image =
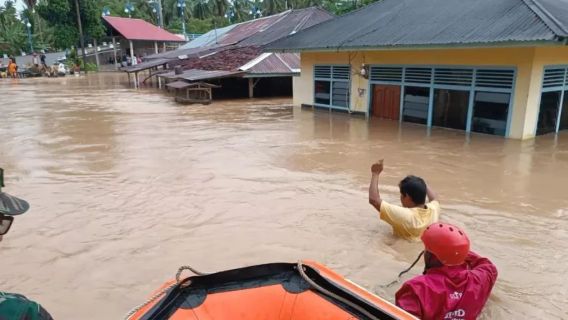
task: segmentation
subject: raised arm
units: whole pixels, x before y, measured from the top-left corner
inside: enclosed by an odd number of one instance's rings
[[[431,189],[429,185],[427,185],[427,193],[428,201],[431,202],[437,200],[438,200],[438,195]]]
[[[370,185],[369,190],[369,203],[375,207],[379,212],[382,201],[379,191],[378,187],[379,177],[380,174],[383,170],[383,160],[379,160],[377,163],[373,164],[371,168],[372,176]]]

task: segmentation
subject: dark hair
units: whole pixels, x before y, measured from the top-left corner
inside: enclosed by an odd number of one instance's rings
[[[418,205],[424,204],[426,201],[427,187],[425,182],[422,178],[411,175],[409,175],[400,182],[399,186],[401,194],[410,196],[414,203]]]

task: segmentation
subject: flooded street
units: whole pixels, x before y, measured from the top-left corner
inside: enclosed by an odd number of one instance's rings
[[[421,175],[440,196],[442,206],[442,220],[463,226],[472,238],[472,249],[492,259],[501,273],[483,315],[484,319],[568,319],[568,269],[568,198],[565,191],[568,178],[568,135],[546,136],[523,142],[480,135],[465,137],[465,133],[390,122],[290,107],[290,99],[225,101],[206,106],[180,106],[170,98],[152,89],[131,90],[124,85],[125,75],[101,74],[84,78],[0,80],[0,166],[6,170],[6,191],[29,201],[33,208],[25,216],[17,217],[12,229],[0,244],[0,290],[21,293],[42,303],[56,319],[118,319],[143,300],[166,279],[173,277],[179,266],[188,264],[201,271],[213,271],[273,261],[294,261],[303,258],[321,261],[354,281],[392,301],[398,286],[383,290],[379,285],[390,282],[415,259],[422,245],[395,239],[366,199],[372,161],[385,157],[385,172],[380,185],[386,199],[398,204],[398,181],[408,174]],[[423,266],[421,262],[410,274],[419,275]]]

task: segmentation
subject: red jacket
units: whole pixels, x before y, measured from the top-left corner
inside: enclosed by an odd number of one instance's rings
[[[396,305],[422,319],[465,320],[476,319],[481,312],[490,294],[498,275],[496,267],[486,258],[481,257],[470,251],[464,264],[457,266],[446,266],[429,269],[425,275],[416,277],[404,283],[396,294]]]

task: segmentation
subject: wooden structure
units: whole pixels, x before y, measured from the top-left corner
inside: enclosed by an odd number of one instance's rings
[[[212,100],[212,88],[220,88],[221,86],[216,85],[204,82],[198,82],[190,83],[182,80],[178,80],[167,84],[166,86],[175,90],[175,102],[182,104],[210,104]]]

